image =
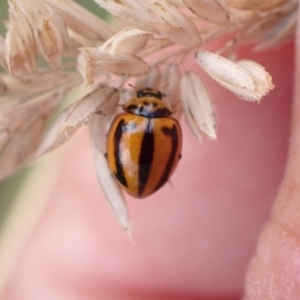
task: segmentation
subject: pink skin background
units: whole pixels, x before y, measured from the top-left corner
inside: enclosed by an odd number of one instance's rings
[[[3,300],[36,300],[157,299],[235,300],[244,295],[245,299],[300,299],[300,243],[299,239],[300,229],[300,192],[300,170],[299,165],[300,157],[300,110],[297,90],[293,113],[299,117],[294,120],[291,151],[287,162],[290,135],[291,114],[294,74],[294,43],[290,42],[275,49],[260,53],[244,50],[239,53],[239,57],[253,59],[265,66],[272,76],[276,88],[258,104],[241,100],[206,77],[204,79],[210,88],[215,102],[218,121],[218,141],[204,139],[202,144],[198,143],[182,120],[184,138],[183,157],[171,181],[172,185],[167,185],[154,195],[144,200],[138,200],[126,197],[132,221],[135,245],[131,244],[115,219],[98,185],[94,169],[92,149],[87,130],[83,130],[65,147],[69,147],[55,187],[51,193],[46,209],[23,251],[6,289]],[[286,163],[289,167],[286,178],[282,186],[271,218],[272,206],[283,178]],[[244,288],[247,269],[254,256],[247,277],[246,289]]]

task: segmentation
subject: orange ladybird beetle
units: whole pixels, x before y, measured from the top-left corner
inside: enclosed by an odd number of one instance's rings
[[[107,160],[110,169],[117,181],[126,192],[136,198],[143,198],[150,195],[162,187],[168,180],[177,166],[178,162],[181,157],[182,145],[182,134],[180,125],[178,121],[170,116],[172,112],[171,106],[162,100],[162,93],[156,89],[146,88],[141,90],[137,91],[137,97],[131,100],[123,106],[124,113],[121,113],[115,117],[108,132],[107,145]]]

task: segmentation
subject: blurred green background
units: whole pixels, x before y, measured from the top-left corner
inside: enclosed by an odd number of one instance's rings
[[[5,217],[17,194],[24,181],[34,167],[27,167],[23,168],[16,173],[10,177],[0,182],[0,230],[2,226],[5,219]],[[3,37],[5,34],[5,23],[8,18],[8,7],[7,0],[0,0],[0,33]],[[108,16],[98,5],[91,0],[74,0],[84,6],[95,14],[103,18]]]

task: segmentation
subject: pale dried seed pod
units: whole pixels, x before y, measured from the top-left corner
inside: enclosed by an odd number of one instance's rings
[[[10,22],[5,44],[6,60],[8,68],[11,74],[31,73],[35,71],[37,52],[39,51],[48,64],[55,69],[60,69],[62,55],[74,56],[78,54],[78,43],[71,39],[68,33],[67,25],[75,32],[84,37],[104,40],[112,35],[114,32],[106,23],[77,4],[69,0],[63,0],[59,1],[53,0],[34,1],[30,0],[16,1],[9,1],[10,13]],[[93,28],[94,24],[96,29]]]
[[[226,0],[229,6],[242,9],[245,10],[254,10],[267,11],[277,7],[282,4],[286,2],[286,0],[276,0],[268,1],[254,0],[248,1],[250,0]]]
[[[173,43],[169,40],[170,39],[164,38],[160,39],[152,39],[148,42],[147,47],[144,48],[139,51],[139,55],[140,57],[144,57],[156,52],[168,46]]]
[[[17,131],[32,118],[36,116],[41,115],[47,116],[51,114],[57,106],[62,97],[61,93],[57,91],[52,91],[41,95],[19,105],[5,108],[1,110],[0,117],[0,130],[3,131],[9,132],[9,134],[13,134]]]
[[[119,98],[119,91],[109,86],[103,85],[95,89],[79,100],[67,108],[68,112],[65,118],[65,120],[60,129],[61,131],[65,131],[73,127],[77,127],[88,123],[93,113],[100,113],[107,114],[107,109],[111,112],[111,105],[113,108],[117,105]],[[106,109],[107,104],[105,103],[110,103],[110,106]]]
[[[272,77],[268,74],[270,73],[266,72],[265,68],[259,64],[251,60],[239,60],[241,61],[237,61],[237,64],[246,70],[251,74],[257,96],[257,97],[261,96],[262,97],[266,95],[269,91],[270,90],[274,88],[274,86],[272,82]]]
[[[37,48],[35,43],[35,39],[30,25],[24,15],[16,11],[15,8],[10,6],[10,19],[9,26],[5,41],[4,49],[6,56],[6,63],[8,70],[11,74],[16,75],[23,73],[35,72],[36,68]]]
[[[40,23],[36,24],[36,29],[34,30],[36,42],[38,47],[39,51],[48,64],[55,69],[59,69],[60,67],[63,50],[63,39],[61,33],[63,26],[61,28],[57,28],[56,24],[55,24],[50,20],[49,16],[44,16],[46,17],[40,19]]]
[[[118,89],[113,88],[114,90],[107,98],[107,100],[100,106],[98,111],[96,111],[96,114],[100,115],[104,115],[106,117],[108,126],[109,127],[113,119],[116,115],[116,113],[121,109],[122,111],[122,108],[120,104],[119,106],[120,100],[120,90]]]
[[[107,63],[103,65],[101,60],[95,61],[99,68],[100,69],[107,71],[116,75],[123,76],[140,76],[148,73],[150,69],[149,65],[143,60],[133,55],[123,54],[118,55],[117,57],[113,57],[109,55],[103,54],[105,55],[101,55],[101,59],[107,59]]]
[[[43,136],[34,154],[33,159],[34,160],[62,145],[64,143],[80,128],[78,127],[74,127],[68,128],[67,132],[61,130],[61,127],[70,111],[68,110],[64,110],[64,111],[59,114],[59,115],[47,130],[45,134]]]
[[[227,0],[215,0],[218,4],[219,5],[226,11],[229,16],[230,14],[230,7]]]
[[[117,55],[115,54],[111,54],[98,48],[81,48],[80,51],[84,53],[84,57],[81,57],[78,67],[78,71],[83,75],[86,82],[91,82],[90,74],[91,75],[96,72],[101,70],[105,71],[121,76],[139,76],[148,73],[150,68],[148,64],[140,58],[136,56],[123,53]],[[88,68],[85,67],[88,66]]]
[[[131,6],[127,5],[124,4],[119,1],[117,2],[113,1],[99,0],[95,0],[96,3],[116,17],[122,19],[128,24],[134,27],[144,30],[148,30],[152,32],[154,20],[150,14],[149,14],[147,9],[139,10],[138,15],[136,12]],[[154,33],[158,33],[156,30]]]
[[[0,115],[0,163],[1,161],[0,180],[11,174],[33,155],[37,148],[49,118],[57,106],[63,95],[57,91],[53,91],[46,94],[42,95],[18,106],[2,112]]]
[[[158,14],[163,20],[166,24],[165,28],[161,27],[161,28],[157,26],[157,28],[161,34],[161,35],[165,35],[173,41],[180,44],[188,46],[195,46],[201,44],[201,37],[194,23],[180,11],[173,6],[166,3],[157,2],[153,2],[152,7],[154,12]]]
[[[80,52],[77,58],[77,62],[76,66],[77,70],[81,75],[84,80],[85,85],[93,84],[96,71],[96,69],[93,63],[84,52]]]
[[[229,21],[229,17],[228,13],[220,3],[216,0],[208,0],[204,1],[194,0],[182,0],[185,4],[194,14],[203,19],[216,24],[223,24]]]
[[[164,100],[168,102],[175,111],[175,116],[179,118],[181,114],[180,101],[180,82],[182,74],[181,73],[178,65],[174,63],[169,63],[166,67],[163,72],[160,83],[159,84],[163,91],[164,95],[165,95]]]
[[[244,64],[242,61],[235,63],[225,58],[207,51],[198,51],[196,54],[196,60],[201,67],[215,80],[220,84],[243,99],[251,101],[255,101],[259,102],[263,96],[265,96],[270,90],[274,88],[270,74],[260,65],[252,61],[248,60]]]
[[[180,18],[177,18],[177,13],[181,15],[183,15],[178,11],[176,10],[174,6],[171,5],[166,2],[152,1],[154,2],[150,2],[149,7],[151,7],[154,12],[159,16],[160,16],[163,21],[167,24],[174,28],[177,28],[182,27],[181,20]],[[184,23],[184,19],[182,23]]]
[[[119,93],[115,88],[103,85],[98,87],[87,88],[82,97],[78,100],[70,105],[62,111],[51,125],[45,135],[35,155],[36,158],[44,154],[61,145],[65,142],[82,126],[88,123],[94,113],[111,113],[112,107],[115,107],[119,100]]]
[[[46,0],[60,15],[64,21],[67,27],[78,34],[89,39],[93,40],[97,40],[104,41],[111,37],[115,32],[113,28],[111,27],[104,21],[78,4],[72,1],[66,0]]]
[[[52,24],[51,24],[54,28],[53,32],[57,31],[56,35],[60,37],[62,41],[62,54],[65,55],[72,56],[76,56],[79,52],[78,50],[79,46],[77,42],[70,38],[69,31],[64,21],[61,17],[57,11],[53,10],[51,12],[51,18]]]
[[[79,81],[79,75],[72,73],[58,73],[53,70],[49,70],[45,71],[39,71],[31,76],[21,77],[16,77],[11,75],[7,73],[3,73],[1,76],[2,80],[5,82],[7,89],[6,95],[19,97],[19,103],[24,102],[39,94],[46,93],[49,91],[53,91],[53,88],[56,89],[56,87],[61,86],[61,90],[64,90],[65,85],[69,86],[71,81],[71,85],[76,85]]]
[[[97,42],[95,40],[91,40],[84,36],[74,31],[69,28],[67,28],[68,32],[68,35],[73,42],[77,44],[76,49],[83,47],[90,47],[97,46]],[[66,54],[68,54],[67,51]]]
[[[165,2],[149,1],[144,1],[143,4],[147,9],[137,12],[129,6],[114,2],[108,2],[104,0],[95,0],[99,5],[117,17],[121,18],[128,24],[134,27],[160,35],[168,38],[174,42],[188,46],[200,45],[201,39],[199,32],[193,22],[180,11],[173,6]],[[148,9],[153,12],[149,14]],[[161,20],[157,19],[160,15]],[[152,14],[156,14],[156,16]]]
[[[65,44],[69,41],[66,28],[63,22],[58,14],[52,9],[48,6],[46,2],[42,2],[34,3],[28,0],[23,1],[18,1],[17,3],[29,24],[30,28],[34,35],[37,46],[39,51],[44,58],[53,68],[58,69],[60,65],[60,60],[62,55],[63,47],[63,41],[65,38]]]
[[[76,85],[77,85],[78,81],[74,81],[74,76],[66,77],[63,75],[62,77],[58,76],[53,77],[53,73],[45,73],[24,81],[18,80],[20,79],[9,75],[3,76],[7,89],[4,97],[0,97],[0,105],[1,109],[0,118],[0,130],[7,132],[11,135],[17,131],[32,118],[38,115],[42,115],[46,116],[51,115],[68,91]],[[53,85],[56,83],[61,84],[59,88],[53,89]]]
[[[78,54],[78,44],[70,39],[66,25],[61,17],[55,9],[54,9],[49,5],[45,3],[39,6],[35,4],[35,9],[27,12],[32,24],[31,23],[39,51],[47,62],[55,69],[59,69],[61,61],[61,57],[65,54],[74,56]],[[30,18],[30,14],[33,13],[33,17]]]
[[[136,53],[142,49],[143,49],[150,39],[152,39],[153,35],[152,33],[146,32],[138,29],[132,28],[127,28],[121,32],[117,35],[115,37],[111,42],[111,48],[110,50],[112,54],[116,54],[123,53],[135,55]]]
[[[118,54],[122,53],[131,54],[135,54],[144,47],[153,36],[153,34],[148,32],[133,28],[129,27],[114,35],[99,47],[97,48],[103,52],[107,52],[111,54]]]
[[[34,71],[35,69],[37,48],[38,45],[40,51],[43,56],[53,67],[58,68],[60,62],[57,62],[56,56],[61,56],[62,40],[60,34],[60,30],[55,28],[55,26],[52,22],[52,17],[51,12],[47,6],[44,3],[40,2],[34,4],[29,0],[17,1],[15,2],[9,1],[10,13],[10,25],[6,42],[7,64],[11,73],[14,74],[25,66],[30,67],[28,71]],[[16,61],[16,55],[23,52],[22,58],[24,59]],[[18,45],[21,40],[22,44]]]
[[[201,131],[205,133],[209,137],[212,139],[217,139],[216,126],[216,119],[214,106],[209,92],[197,73],[191,72],[187,72],[182,76],[181,85],[181,96],[182,104],[186,119],[189,126],[191,130],[194,134],[198,140],[201,140]]]
[[[245,10],[233,7],[230,7],[230,19],[231,27],[232,29],[236,28],[234,26],[232,27],[233,24],[247,24],[247,22],[249,22],[248,24],[254,23],[260,19],[256,11],[250,10]]]
[[[145,1],[141,0],[121,0],[119,2],[126,6],[130,7],[135,10],[141,12],[150,13],[150,11],[147,6],[147,2],[146,4]]]
[[[98,180],[107,199],[119,222],[123,228],[127,233],[130,239],[132,240],[132,236],[131,227],[129,216],[127,209],[126,203],[123,195],[108,166],[108,164],[104,154],[105,154],[106,150],[106,132],[102,129],[105,128],[105,116],[94,115],[91,121],[91,129],[92,137],[94,148],[94,153],[96,169]]]

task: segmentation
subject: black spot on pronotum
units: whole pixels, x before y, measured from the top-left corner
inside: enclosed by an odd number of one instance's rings
[[[158,183],[155,189],[156,190],[163,186],[168,179],[170,175],[172,168],[174,164],[176,152],[179,143],[177,127],[174,125],[170,128],[165,126],[161,128],[162,132],[167,136],[170,137],[172,142],[171,151],[166,167],[163,174]]]
[[[115,131],[114,140],[114,153],[116,169],[115,175],[118,180],[123,186],[127,187],[127,183],[124,172],[122,163],[121,156],[120,142],[123,134],[126,130],[126,124],[124,120],[125,119],[121,119],[118,124]]]
[[[147,117],[150,118],[161,118],[170,116],[172,112],[167,108],[158,108],[160,109],[152,110],[148,110],[144,111],[142,115]]]
[[[137,105],[133,104],[132,104],[126,107],[127,112],[128,111],[132,111],[131,112],[135,111],[138,107]]]
[[[167,108],[161,108],[163,109],[158,109],[154,111],[154,117],[165,117],[170,116],[172,112]]]
[[[138,196],[142,196],[149,177],[153,160],[154,148],[154,137],[151,120],[148,120],[148,123],[143,137],[139,159],[139,169],[138,180],[139,184],[138,189]]]
[[[149,102],[145,101],[142,103],[146,106],[150,105],[149,104]]]

